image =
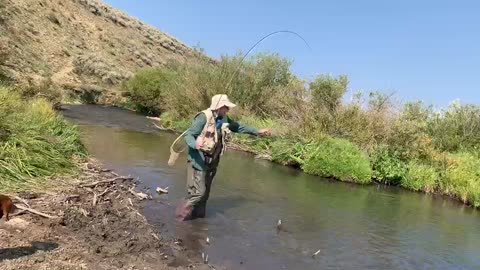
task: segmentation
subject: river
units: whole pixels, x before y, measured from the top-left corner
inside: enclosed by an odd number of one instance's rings
[[[185,246],[199,254],[206,253],[212,263],[224,265],[229,269],[410,269],[480,269],[480,215],[478,211],[441,197],[405,191],[399,188],[376,185],[364,186],[338,182],[307,175],[297,170],[262,160],[256,160],[250,155],[240,152],[228,151],[223,158],[213,185],[205,219],[179,223],[174,221],[174,210],[177,203],[186,194],[186,158],[183,154],[173,167],[168,167],[169,147],[176,136],[155,129],[149,120],[144,117],[122,109],[90,105],[66,105],[63,114],[80,127],[83,141],[91,154],[107,167],[125,175],[131,175],[140,180],[139,188],[153,193],[153,199],[145,203],[144,213],[151,224],[162,227],[163,236],[181,238]],[[155,193],[156,187],[168,187],[169,193],[161,195]],[[276,225],[280,218],[285,230],[277,232]],[[205,243],[206,236],[211,240],[209,245]],[[319,255],[311,256],[320,249]]]

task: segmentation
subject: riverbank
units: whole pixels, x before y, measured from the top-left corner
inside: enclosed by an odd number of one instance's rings
[[[0,235],[2,239],[2,246],[0,250],[0,269],[8,270],[19,269],[98,269],[102,270],[117,269],[213,269],[214,266],[202,263],[200,255],[183,247],[180,239],[169,239],[162,236],[162,232],[147,223],[141,212],[141,200],[134,190],[135,182],[132,178],[122,176],[102,167],[93,160],[80,165],[81,171],[74,177],[54,177],[49,183],[62,183],[52,188],[42,191],[22,192],[13,194],[15,204],[33,209],[49,216],[49,218],[17,210],[15,215],[8,222],[0,221]]]
[[[227,144],[229,149],[248,153],[256,158],[295,168],[309,174],[317,175],[323,178],[363,185],[368,184],[389,185],[398,186],[409,191],[433,194],[440,197],[457,201],[475,208],[480,207],[477,198],[477,186],[478,176],[477,171],[480,165],[480,160],[468,153],[460,153],[456,154],[444,153],[435,158],[435,166],[427,166],[415,161],[405,164],[397,159],[386,159],[380,160],[386,168],[403,174],[403,178],[396,182],[385,181],[384,179],[374,177],[380,173],[372,169],[371,159],[375,158],[362,153],[361,149],[345,140],[340,140],[328,137],[317,142],[305,139],[281,138],[276,137],[270,138],[255,138],[243,135],[237,135]],[[165,132],[170,132],[179,135],[184,131],[177,127],[185,127],[186,119],[176,122],[168,119],[166,128],[161,126],[162,118],[151,118],[156,124],[158,129]],[[257,124],[253,123],[254,127],[261,128]],[[376,170],[386,170],[380,167]],[[399,174],[393,177],[401,178]]]
[[[209,269],[214,266],[203,263],[198,252],[186,250],[179,239],[169,239],[162,236],[162,232],[148,223],[142,213],[142,202],[146,195],[135,190],[135,181],[130,177],[124,177],[102,167],[90,157],[80,139],[80,133],[76,126],[69,122],[57,112],[48,97],[37,95],[37,89],[20,88],[12,86],[0,86],[0,145],[1,149],[0,162],[0,193],[12,197],[17,208],[9,221],[0,220],[0,235],[2,242],[0,249],[0,269],[98,269],[102,270],[115,269],[185,269],[193,267],[200,269]]]

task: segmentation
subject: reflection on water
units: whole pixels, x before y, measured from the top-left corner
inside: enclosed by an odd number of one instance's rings
[[[83,139],[91,153],[108,167],[139,178],[143,188],[150,190],[155,198],[146,203],[144,211],[150,221],[157,226],[162,226],[165,234],[182,239],[185,246],[199,254],[207,252],[211,262],[221,262],[230,269],[465,269],[480,269],[480,219],[478,212],[452,201],[393,188],[377,186],[360,186],[330,181],[307,175],[295,170],[252,158],[246,154],[230,151],[223,158],[216,178],[213,183],[211,197],[208,203],[207,218],[185,223],[174,222],[174,209],[177,203],[185,194],[186,177],[185,156],[181,156],[174,167],[167,167],[169,147],[175,136],[155,131],[148,119],[122,110],[89,106],[70,106],[65,114],[81,125]],[[157,186],[169,187],[169,194],[158,195],[153,192]],[[277,219],[281,219],[286,231],[276,232]],[[311,255],[321,249],[320,254],[313,259]],[[206,245],[205,239],[208,235],[211,245]]]

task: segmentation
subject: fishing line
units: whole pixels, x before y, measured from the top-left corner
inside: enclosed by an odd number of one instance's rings
[[[234,72],[230,78],[225,86],[225,91],[230,86],[233,79],[240,68],[244,60],[254,48],[260,44],[261,42],[270,37],[277,34],[283,33],[287,33],[292,34],[300,38],[306,45],[309,49],[311,53],[313,51],[312,50],[310,46],[306,40],[299,34],[293,31],[287,30],[281,30],[273,32],[272,32],[266,35],[259,40],[244,54]],[[174,164],[180,153],[184,151],[184,149],[183,149],[178,152],[176,152],[173,148],[176,143],[185,135],[188,130],[187,128],[174,142],[173,142],[170,148],[171,155],[170,156],[168,163],[171,167]],[[219,98],[215,107],[216,108],[220,102],[220,98]]]
[[[272,32],[263,37],[258,41],[244,54],[235,70],[230,79],[225,86],[225,90],[227,90],[233,80],[234,77],[240,68],[244,60],[253,49],[263,41],[268,38],[274,35],[281,33],[287,33],[292,34],[300,38],[306,45],[309,49],[311,53],[313,51],[312,50],[310,46],[306,40],[299,34],[293,31],[289,30],[277,30],[279,31]],[[220,100],[219,98],[215,107],[216,108],[217,107]]]

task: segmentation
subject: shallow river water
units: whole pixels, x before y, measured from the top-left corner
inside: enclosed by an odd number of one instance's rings
[[[139,187],[148,190],[155,198],[145,203],[144,213],[152,224],[163,227],[164,235],[181,238],[187,247],[208,254],[212,263],[224,265],[229,269],[480,269],[480,212],[448,199],[381,186],[360,186],[332,181],[304,174],[299,171],[261,160],[256,160],[250,155],[229,150],[222,159],[217,175],[214,180],[205,218],[180,224],[174,221],[174,210],[177,203],[186,194],[186,157],[182,155],[174,167],[168,167],[169,147],[176,136],[155,130],[150,120],[128,111],[110,107],[83,105],[68,105],[62,113],[69,119],[80,126],[83,140],[90,153],[106,166],[123,174],[138,177],[141,183]],[[169,187],[169,193],[161,195],[155,194],[155,187]],[[276,224],[281,218],[285,231],[276,232]],[[204,244],[207,236],[210,240],[210,245]],[[311,257],[319,249],[318,256]]]

